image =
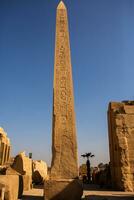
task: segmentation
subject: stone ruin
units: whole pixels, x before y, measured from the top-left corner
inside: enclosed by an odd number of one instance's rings
[[[0,128],[0,200],[16,200],[22,196],[23,192],[23,191],[27,191],[31,189],[33,183],[40,184],[44,182],[48,177],[47,172],[47,166],[45,162],[43,161],[34,161],[25,155],[25,152],[19,153],[16,157],[11,159],[10,154],[11,144],[6,132],[5,132],[3,128]]]
[[[108,117],[109,137],[110,161],[111,175],[113,188],[118,189],[116,190],[130,191],[134,191],[134,101],[125,101],[123,102],[110,102],[108,110]]]
[[[0,199],[3,200],[17,200],[20,195],[20,178],[18,174],[16,173],[10,173],[6,174],[7,167],[8,169],[10,165],[9,163],[10,155],[10,151],[11,147],[9,138],[8,138],[6,133],[3,128],[0,128]]]
[[[8,163],[10,156],[10,148],[11,148],[10,144],[10,140],[7,136],[7,134],[4,130],[4,129],[0,127],[0,167],[2,167]]]
[[[62,0],[57,7],[56,29],[55,56],[53,98],[53,115],[52,138],[52,160],[49,181],[48,178],[46,164],[41,161],[34,161],[26,156],[24,152],[21,153],[16,156],[12,165],[6,170],[5,175],[0,174],[0,196],[1,200],[17,200],[21,195],[23,190],[30,190],[32,187],[32,182],[41,183],[45,180],[44,197],[45,200],[80,200],[83,192],[82,186],[78,178],[77,142],[75,120],[73,85],[71,60],[70,51],[67,10]],[[122,102],[112,102],[109,104],[108,113],[109,141],[110,157],[110,164],[112,184],[115,189],[126,191],[134,191],[134,101],[126,101]],[[10,141],[5,132],[1,127],[0,130],[0,169],[8,165],[10,155]]]
[[[18,154],[14,159],[14,161],[12,165],[12,169],[13,169],[21,175],[22,175],[23,179],[23,186],[24,191],[30,190],[32,187],[32,159],[31,159],[25,155],[25,152],[22,152]]]
[[[33,160],[32,167],[33,165],[33,169],[32,178],[34,184],[43,184],[45,180],[48,180],[48,178],[47,165],[44,161],[40,160]]]
[[[14,159],[14,161],[11,167],[22,176],[23,180],[23,190],[26,191],[30,190],[34,184],[38,185],[39,184],[43,184],[45,180],[49,179],[48,178],[47,171],[47,165],[44,161],[40,160],[39,161],[33,160],[26,156],[25,153],[26,152],[20,152]]]

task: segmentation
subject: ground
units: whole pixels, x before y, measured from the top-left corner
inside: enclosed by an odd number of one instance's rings
[[[41,188],[33,188],[33,189],[29,191],[25,191],[23,196],[22,200],[43,200],[43,187]]]
[[[85,200],[134,200],[134,192],[127,192],[113,191],[102,189],[98,188],[100,187],[96,185],[84,185],[84,193],[82,199]],[[27,192],[24,192],[24,194],[22,200],[43,200],[43,189],[41,188],[35,188]]]

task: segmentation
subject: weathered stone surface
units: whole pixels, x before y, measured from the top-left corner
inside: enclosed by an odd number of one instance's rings
[[[47,165],[44,161],[40,160],[38,161],[33,161],[33,173],[32,177],[33,181],[35,184],[39,184],[43,183],[43,181],[48,179],[47,169]]]
[[[134,106],[130,105],[124,105],[124,109],[126,114],[134,114]]]
[[[75,179],[71,180],[67,179],[65,180],[54,180],[46,181],[45,184],[45,196],[46,196],[45,200],[51,200],[49,199],[54,200],[81,200],[81,197],[83,193],[83,191],[80,181],[76,179],[75,181]]]
[[[23,187],[24,191],[27,191],[31,189],[32,187],[32,175],[23,175],[23,185],[24,189]]]
[[[6,170],[4,174],[5,176],[9,177],[10,174],[10,178],[11,177],[16,175],[18,177],[19,181],[19,185],[18,198],[20,199],[22,196],[24,188],[23,180],[23,176],[11,167],[9,166]]]
[[[18,200],[19,188],[19,176],[17,175],[0,175],[0,195],[1,194],[0,198],[1,200],[3,195],[4,199],[2,200]],[[1,191],[2,191],[4,192],[1,193]]]
[[[10,141],[8,137],[7,138],[7,133],[5,132],[3,128],[0,127],[0,166],[6,165],[9,160],[10,156],[10,147],[11,149],[10,145]]]
[[[75,119],[74,102],[73,87],[72,72],[70,52],[70,48],[68,28],[67,10],[62,0],[57,7],[56,32],[55,60],[54,69],[54,75],[53,98],[53,116],[52,139],[52,159],[50,176],[50,180],[46,182],[45,191],[45,200],[50,199],[56,199],[58,200],[69,199],[73,200],[80,199],[82,194],[82,189],[77,180],[78,176],[77,148],[76,134]]]
[[[56,40],[55,55],[54,78],[53,101],[53,132],[52,157],[51,176],[57,178],[74,178],[78,177],[77,151],[76,133],[75,122],[74,102],[73,91],[72,71],[71,67],[70,50],[69,40],[68,27],[67,12],[64,4],[61,2],[57,9],[56,32]]]
[[[28,158],[25,154],[25,152],[23,152],[19,154],[15,157],[12,167],[14,169],[23,176],[24,191],[25,190],[30,190],[32,186],[32,160]]]
[[[110,159],[112,181],[113,187],[120,190],[129,191],[134,191],[134,181],[133,177],[134,171],[134,111],[134,105],[133,101],[128,101],[130,102],[123,102],[119,103],[113,102],[109,104],[108,116],[109,134],[109,139]]]

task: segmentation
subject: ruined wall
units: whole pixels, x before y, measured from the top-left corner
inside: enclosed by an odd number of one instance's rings
[[[115,102],[111,102],[109,105],[108,112],[108,118],[109,138],[110,161],[111,174],[112,180],[112,184],[115,189],[126,191],[134,191],[134,101],[128,101],[119,103]]]
[[[10,156],[10,150],[11,146],[10,148],[10,142],[9,138],[8,138],[6,133],[3,128],[0,127],[0,166],[2,166],[6,164],[9,160]]]

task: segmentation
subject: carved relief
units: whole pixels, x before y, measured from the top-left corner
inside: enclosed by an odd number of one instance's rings
[[[133,126],[134,122],[134,118],[132,113],[134,109],[134,105],[127,106],[127,110],[126,107],[126,103],[124,102],[119,103],[113,102],[109,105],[108,117],[109,127],[109,139],[110,157],[111,167],[112,181],[114,188],[116,185],[116,189],[119,189],[127,191],[134,191],[134,184],[132,176],[134,171],[133,172],[134,166],[133,167],[134,154],[133,137],[131,137],[131,133]],[[125,108],[127,113],[124,112]]]
[[[57,21],[56,26],[57,24],[56,33],[55,59],[54,82],[54,113],[56,117],[56,119],[54,123],[53,136],[54,140],[53,141],[53,148],[54,154],[52,164],[53,162],[52,171],[52,176],[56,176],[55,170],[61,171],[60,172],[60,176],[63,177],[65,173],[63,167],[61,167],[63,162],[67,167],[68,174],[68,178],[72,178],[78,176],[77,160],[76,135],[74,114],[73,91],[72,81],[72,77],[70,53],[68,27],[66,10],[60,10],[60,8],[57,12]],[[72,172],[70,172],[69,165],[70,165],[70,161],[72,162],[74,167],[73,166]],[[64,158],[64,154],[68,154],[68,159]],[[73,155],[72,157],[72,153],[76,155]]]

